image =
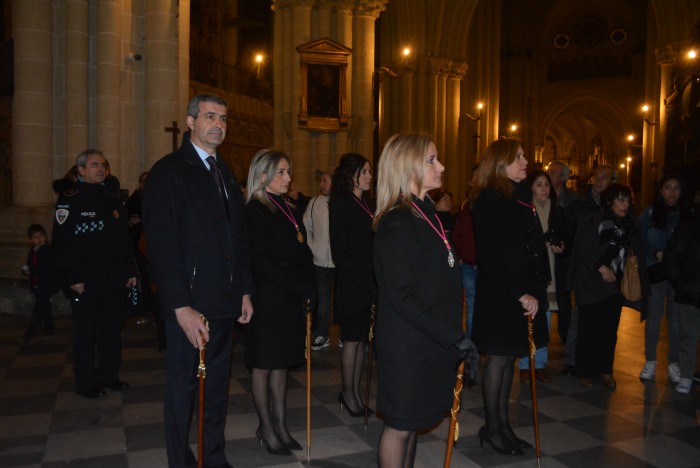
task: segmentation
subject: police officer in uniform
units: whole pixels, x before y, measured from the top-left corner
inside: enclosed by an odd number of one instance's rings
[[[88,149],[76,157],[79,178],[76,188],[60,195],[56,205],[53,233],[53,245],[56,252],[56,267],[64,281],[71,300],[73,315],[73,362],[76,393],[90,399],[100,398],[106,394],[106,389],[120,391],[129,387],[128,383],[121,381],[118,375],[121,363],[121,333],[126,307],[127,287],[135,286],[137,274],[125,211],[118,198],[104,186],[106,161],[103,153],[96,149]]]

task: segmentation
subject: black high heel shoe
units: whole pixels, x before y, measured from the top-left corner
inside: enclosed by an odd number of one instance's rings
[[[264,445],[264,447],[270,454],[275,455],[291,455],[290,450],[286,446],[286,445],[280,448],[276,449],[272,448],[267,441],[263,435],[260,429],[257,429],[255,433],[258,439],[261,449]]]
[[[355,411],[351,410],[344,397],[342,391],[338,396],[338,400],[340,404],[340,410],[341,414],[344,406],[345,407],[348,413],[353,417],[359,417],[364,416],[364,407],[360,410],[359,411]]]
[[[292,437],[290,442],[284,443],[284,448],[291,450],[298,451],[302,450],[302,446],[293,438]]]
[[[514,445],[522,449],[530,449],[534,447],[528,442],[522,439],[518,438],[510,426],[506,427],[506,432],[512,437]]]
[[[517,445],[506,448],[501,447],[495,444],[491,439],[488,433],[486,426],[482,426],[478,432],[480,443],[480,447],[484,447],[483,446],[484,441],[491,445],[494,450],[500,454],[511,455],[523,455],[524,453],[521,448]]]
[[[516,438],[516,440],[515,442],[517,447],[521,449],[531,449],[533,446],[529,443],[526,441],[522,439]]]

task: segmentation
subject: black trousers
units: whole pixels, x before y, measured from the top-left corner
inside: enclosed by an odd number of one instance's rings
[[[27,342],[32,339],[42,321],[44,322],[44,325],[48,334],[54,334],[54,326],[52,314],[52,309],[50,300],[53,293],[41,292],[34,292],[35,300],[30,323],[24,335],[24,340]]]
[[[167,342],[167,381],[164,408],[164,420],[168,463],[171,468],[197,467],[196,459],[188,443],[188,437],[193,418],[193,413],[198,406],[199,382],[197,376],[197,370],[199,362],[199,352],[189,341],[176,320],[165,320],[165,327]],[[206,367],[204,417],[204,466],[211,467],[226,466],[224,429],[226,420],[234,318],[209,321],[210,340],[206,347],[205,360]]]
[[[576,376],[580,378],[594,379],[600,374],[612,374],[617,335],[623,301],[622,293],[617,293],[593,304],[579,305],[578,322],[578,334],[576,344]]]
[[[82,295],[76,296],[71,300],[73,316],[73,362],[76,391],[83,392],[97,385],[105,385],[118,378],[118,374],[121,364],[121,333],[126,304],[126,287],[120,287],[100,289],[86,285],[86,290]]]

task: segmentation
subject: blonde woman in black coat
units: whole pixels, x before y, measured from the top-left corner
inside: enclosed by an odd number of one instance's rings
[[[317,292],[312,254],[306,242],[306,233],[300,214],[282,196],[287,193],[291,177],[291,162],[286,154],[273,150],[261,150],[252,159],[248,177],[248,197],[245,209],[246,222],[249,233],[253,276],[257,290],[252,299],[256,313],[249,323],[246,333],[245,364],[252,369],[251,385],[254,404],[260,421],[255,435],[270,454],[289,455],[291,450],[301,450],[301,445],[292,438],[286,425],[286,400],[288,369],[305,361],[305,305],[308,300],[314,306],[317,299]]]
[[[545,312],[548,306],[546,290],[550,275],[546,244],[536,209],[532,202],[532,192],[525,181],[527,164],[520,141],[513,138],[502,138],[491,143],[485,151],[474,185],[473,221],[479,262],[479,277],[477,283],[472,337],[481,352],[488,354],[482,377],[482,386],[486,424],[478,431],[481,445],[486,442],[501,454],[521,455],[531,445],[517,437],[509,423],[508,404],[513,379],[515,359],[528,354],[528,317],[533,319],[536,348],[541,348],[548,343],[548,331]]]
[[[376,336],[378,363],[378,385],[377,414],[385,421],[378,445],[378,467],[412,467],[415,459],[418,431],[433,428],[443,420],[451,408],[456,367],[460,358],[471,355],[470,369],[475,369],[479,354],[461,329],[461,275],[451,246],[436,214],[434,204],[426,194],[429,190],[441,187],[444,168],[438,160],[436,147],[429,136],[420,134],[396,134],[388,140],[379,161],[375,226],[375,270],[378,286],[378,303]]]

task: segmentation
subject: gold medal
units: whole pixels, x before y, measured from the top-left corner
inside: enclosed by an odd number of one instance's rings
[[[304,241],[304,238],[302,233],[298,230],[297,231],[297,240],[301,243],[305,242]]]

